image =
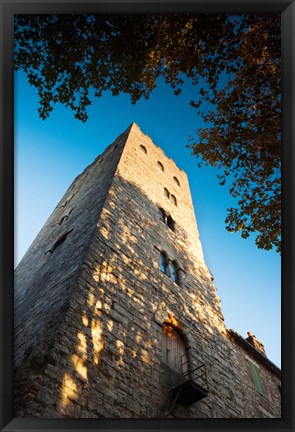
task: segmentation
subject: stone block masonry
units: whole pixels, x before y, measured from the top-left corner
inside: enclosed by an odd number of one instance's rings
[[[209,271],[204,260],[186,174],[133,123],[113,144],[76,178],[38,235],[17,269],[15,276],[15,324],[16,412],[18,417],[145,418],[232,418],[280,416],[280,371],[256,348],[225,327],[219,299]],[[176,382],[182,382],[182,372],[193,365],[204,365],[208,383],[208,394],[202,399],[188,406],[183,405],[173,390]],[[253,372],[259,374],[264,386],[259,393]],[[189,366],[184,366],[180,359],[186,358]]]

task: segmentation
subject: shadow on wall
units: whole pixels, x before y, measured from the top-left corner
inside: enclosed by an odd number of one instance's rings
[[[206,300],[206,290],[203,283],[203,293],[195,286],[179,286],[160,271],[160,247],[171,241],[185,263],[187,274],[194,265],[184,249],[177,245],[177,229],[173,233],[158,217],[158,207],[153,203],[135,186],[120,178],[116,178],[109,192],[88,253],[84,261],[83,268],[72,302],[72,309],[69,313],[65,328],[69,325],[73,332],[66,343],[70,343],[69,366],[62,379],[58,407],[59,417],[147,417],[147,407],[137,401],[148,400],[153,409],[149,413],[154,417],[162,401],[161,395],[150,401],[145,384],[154,379],[154,385],[160,389],[161,337],[161,329],[158,325],[158,337],[156,337],[154,316],[161,306],[174,312],[167,317],[166,322],[179,323],[174,316],[183,321],[181,314],[185,313],[185,323],[201,321],[208,335],[214,334],[217,329],[212,328],[212,322],[206,324],[206,314],[212,313],[211,301]],[[200,278],[210,281],[210,275],[200,268]]]
[[[50,398],[51,407],[41,413],[41,417],[99,418],[104,417],[159,417],[159,406],[164,405],[166,394],[160,382],[162,352],[161,339],[163,322],[181,322],[192,338],[196,339],[196,333],[202,325],[202,337],[213,338],[220,333],[218,311],[212,305],[213,290],[210,274],[206,268],[195,270],[196,265],[185,248],[179,227],[172,231],[159,217],[159,207],[134,185],[117,176],[114,180],[105,202],[88,251],[84,259],[79,277],[67,311],[60,326],[60,337],[56,339],[53,349],[57,361],[55,365],[48,365],[45,372],[48,382],[47,390],[42,389]],[[160,270],[160,251],[163,247],[169,249],[185,268],[186,279],[181,287]],[[154,320],[159,309],[171,312],[160,325]],[[196,347],[202,356],[202,341],[196,340]],[[34,395],[40,403],[44,402],[44,393]],[[216,320],[209,319],[209,315],[216,316]]]

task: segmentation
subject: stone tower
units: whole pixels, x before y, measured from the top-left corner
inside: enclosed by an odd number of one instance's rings
[[[15,405],[17,417],[78,417],[82,418],[179,417],[191,418],[280,416],[280,371],[257,346],[225,327],[219,300],[211,273],[205,265],[186,174],[133,123],[128,129],[76,178],[41,230],[16,270],[15,277],[15,348],[16,392]]]

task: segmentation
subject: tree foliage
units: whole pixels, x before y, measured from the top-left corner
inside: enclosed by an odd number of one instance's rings
[[[226,226],[229,231],[240,231],[243,238],[257,232],[256,243],[259,248],[280,250],[281,193],[280,189],[281,147],[280,102],[280,18],[276,15],[209,15],[162,15],[17,15],[15,19],[15,70],[22,68],[27,74],[29,82],[37,88],[40,100],[39,115],[44,119],[48,117],[55,103],[59,102],[71,108],[77,118],[83,121],[87,121],[87,107],[90,103],[90,91],[94,90],[95,96],[99,97],[107,90],[111,90],[112,94],[128,93],[133,103],[142,97],[148,98],[150,93],[156,86],[158,77],[163,76],[166,82],[172,86],[176,95],[180,94],[184,79],[190,79],[196,87],[196,100],[192,100],[191,104],[205,120],[206,128],[196,130],[196,136],[189,141],[191,149],[201,163],[210,164],[220,169],[219,180],[221,185],[229,185],[229,192],[237,201],[237,207],[228,209]]]

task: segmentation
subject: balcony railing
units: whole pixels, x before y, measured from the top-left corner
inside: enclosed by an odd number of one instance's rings
[[[206,397],[208,393],[208,384],[206,370],[205,365],[201,364],[197,365],[192,363],[188,360],[182,362],[182,369],[183,371],[181,381],[178,385],[171,389],[175,398],[175,402],[177,401],[181,404],[187,406],[192,404]]]

